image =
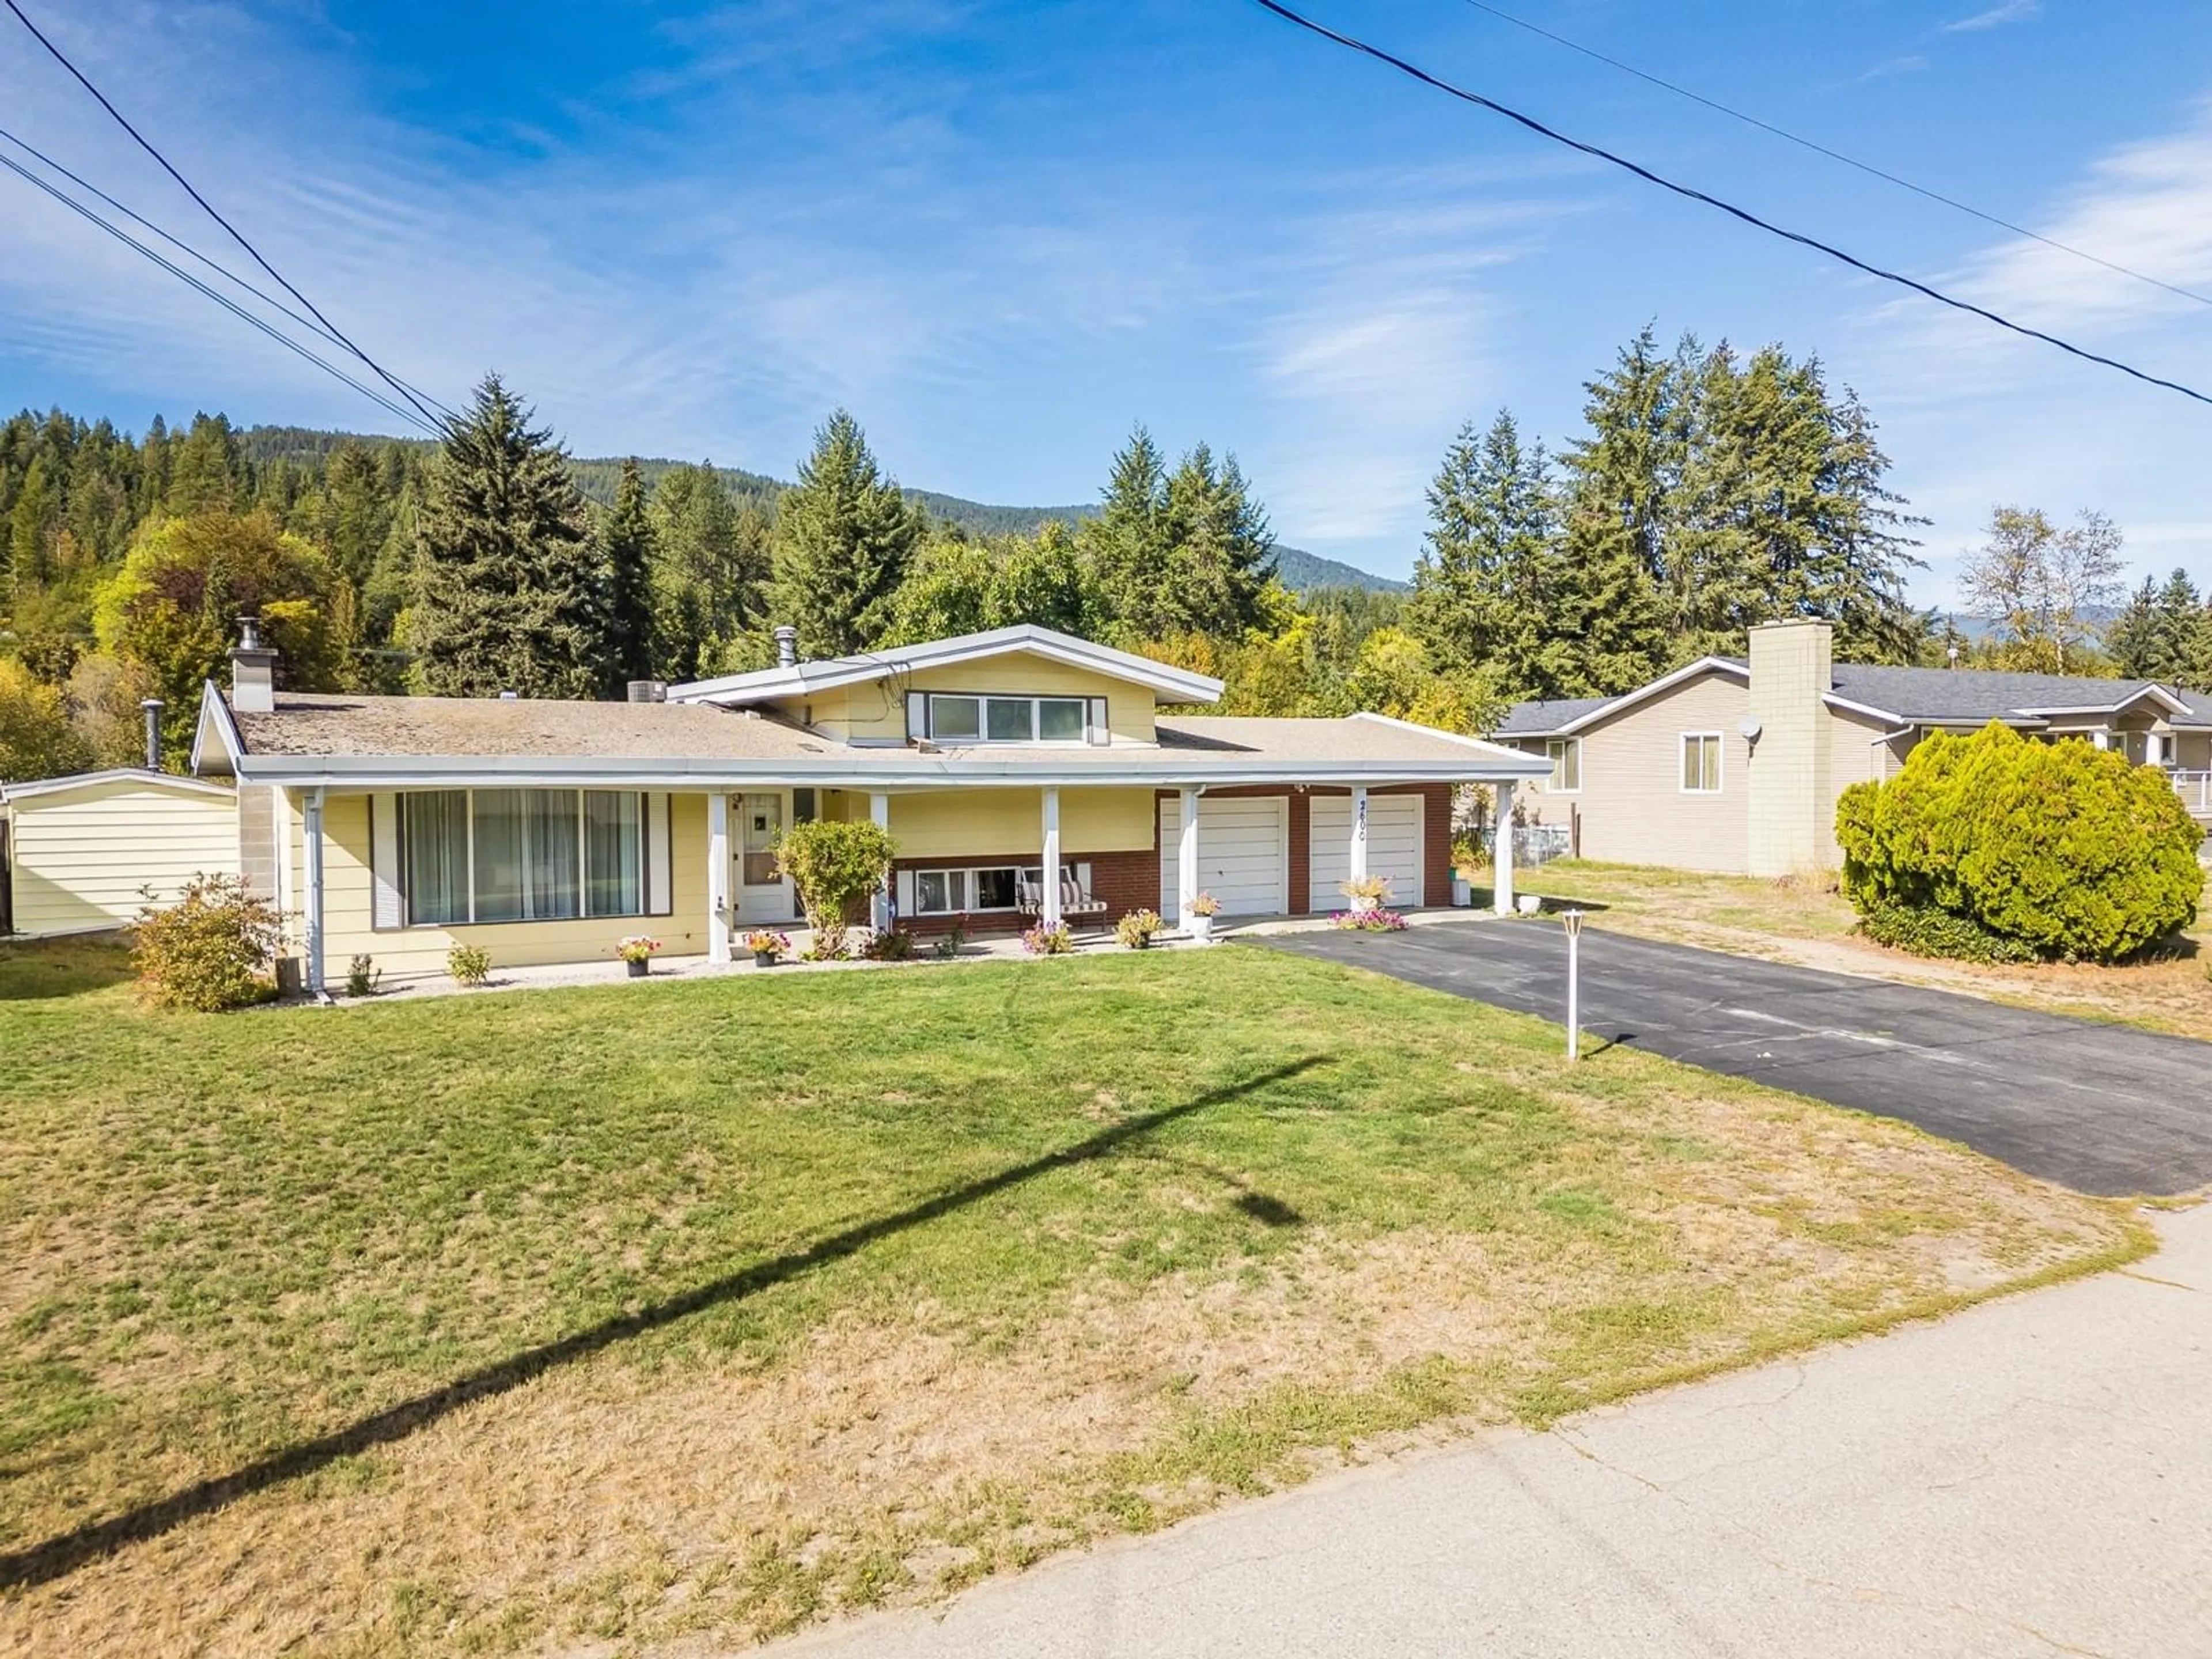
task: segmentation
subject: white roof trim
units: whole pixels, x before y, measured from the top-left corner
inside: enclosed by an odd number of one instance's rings
[[[1662,693],[1697,676],[1711,672],[1725,672],[1748,684],[1751,672],[1746,665],[1724,658],[1707,655],[1565,723],[1551,732],[1513,734],[1518,736],[1565,736]]]
[[[2104,714],[2115,714],[2148,697],[2157,697],[2168,711],[2197,719],[2195,709],[2154,682],[2144,684],[2132,695],[2114,702],[2094,705],[2020,706],[2020,712],[2038,716]]]
[[[1173,702],[1214,702],[1224,690],[1222,681],[1033,624],[1020,625],[912,645],[678,684],[668,689],[669,702],[736,705],[835,689],[921,669],[957,665],[1020,650],[1146,686]]]
[[[1371,712],[1358,711],[1348,718],[1373,723],[1465,746],[1531,776],[1548,776],[1552,769],[1548,758],[1532,757],[1528,752],[1504,744]]]
[[[1899,712],[1860,702],[1832,691],[1822,694],[1824,702],[1830,708],[1895,722],[1903,722],[1906,717]]]
[[[246,756],[246,745],[232,712],[212,680],[204,681],[200,708],[188,765],[192,773],[198,774],[208,769],[203,763],[209,758],[207,744],[211,732],[228,770],[235,776],[239,763]]]
[[[230,787],[195,777],[137,768],[121,768],[0,785],[0,803],[118,783],[134,783],[231,799],[234,793]]]

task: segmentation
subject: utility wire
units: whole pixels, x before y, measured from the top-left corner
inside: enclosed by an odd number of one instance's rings
[[[1905,288],[1954,309],[1977,316],[2006,330],[2203,404],[2212,404],[2212,396],[2081,347],[1905,275],[1880,267],[1810,235],[1786,228],[1704,191],[1675,181],[1613,152],[1571,137],[1498,101],[1449,82],[1388,52],[1319,23],[1276,0],[1254,0],[1256,4],[1294,25],[1347,49],[1375,59],[1424,84],[1469,104],[1493,112],[1547,139],[1622,169],[1674,194],[1715,209],[1758,229],[1824,254],[1867,275]]]
[[[54,43],[40,31],[15,0],[0,0],[46,50],[210,217],[231,236],[266,274],[316,318],[332,337],[417,410],[424,420],[436,425],[441,418],[334,325],[259,252],[119,111]]]
[[[256,315],[53,185],[7,155],[0,155],[0,165],[131,246],[246,322],[394,415],[437,437],[442,431],[434,421],[387,397],[373,386],[352,377],[261,317]]]
[[[336,345],[343,346],[343,340],[320,324],[258,287],[137,212],[12,132],[0,127],[0,141],[5,141],[161,240],[304,328]],[[450,417],[452,413],[428,394],[403,381],[403,385],[430,402],[441,414]]]
[[[2212,297],[2136,270],[1984,210],[1729,106],[1584,45],[1481,0],[1464,0],[1475,9],[1724,116],[1995,227],[2202,305],[2212,307]]]

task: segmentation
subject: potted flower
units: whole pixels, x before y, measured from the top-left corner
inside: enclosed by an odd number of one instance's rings
[[[1184,907],[1185,930],[1190,939],[1200,945],[1209,944],[1213,917],[1219,911],[1219,900],[1211,894],[1201,891],[1192,897]]]
[[[649,974],[652,957],[662,947],[659,940],[648,935],[626,936],[617,942],[617,954],[626,963],[629,977],[644,977]]]
[[[1072,953],[1075,948],[1073,931],[1065,921],[1048,926],[1041,921],[1023,933],[1021,941],[1024,950],[1032,956],[1046,956]]]
[[[1155,935],[1164,927],[1164,919],[1156,912],[1147,908],[1127,914],[1117,921],[1115,931],[1118,942],[1126,948],[1138,951],[1149,948]]]
[[[757,929],[746,933],[744,945],[752,953],[756,967],[772,968],[782,956],[788,954],[792,946],[788,937],[781,932],[766,929]]]
[[[1388,878],[1373,873],[1342,881],[1339,889],[1352,902],[1352,909],[1356,913],[1377,911],[1386,904],[1389,896],[1389,883]]]

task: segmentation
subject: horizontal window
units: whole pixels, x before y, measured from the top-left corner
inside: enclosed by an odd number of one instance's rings
[[[1684,733],[1681,738],[1681,790],[1685,793],[1718,793],[1722,787],[1722,738],[1719,733]]]
[[[1094,722],[1090,700],[1079,697],[1035,697],[930,693],[927,698],[927,736],[942,744],[993,743],[1085,743],[1091,738]],[[1098,720],[1103,720],[1102,698]]]
[[[649,913],[647,798],[635,792],[526,789],[410,793],[399,797],[398,872],[407,924],[424,926],[640,916]]]
[[[954,915],[973,912],[1012,911],[1018,908],[1024,883],[1034,890],[1041,882],[1042,868],[994,867],[915,871],[913,877],[915,914],[921,915]]]

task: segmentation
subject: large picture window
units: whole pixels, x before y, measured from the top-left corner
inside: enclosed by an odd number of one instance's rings
[[[400,798],[399,864],[408,924],[430,926],[635,916],[647,914],[650,901],[647,797],[635,792],[542,789],[416,792]]]

